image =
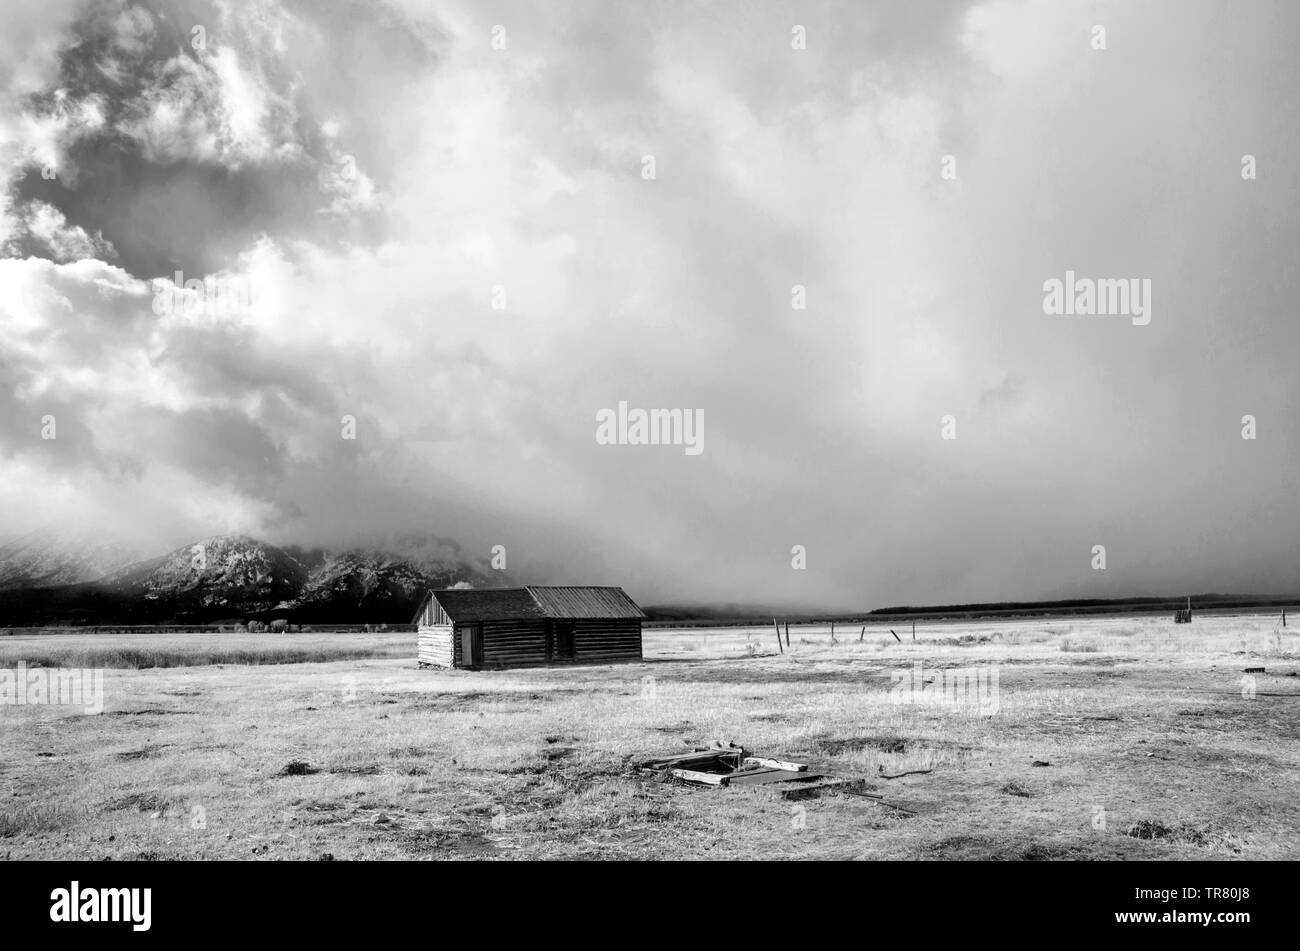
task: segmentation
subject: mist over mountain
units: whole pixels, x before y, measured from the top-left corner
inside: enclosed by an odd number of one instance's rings
[[[485,588],[510,583],[506,574],[468,557],[454,541],[414,532],[340,550],[321,547],[277,546],[247,535],[218,535],[145,559],[138,548],[110,539],[53,530],[30,533],[0,549],[0,625],[190,623],[275,616],[298,622],[367,623],[407,623],[426,590],[462,584]]]
[[[44,529],[34,531],[6,540],[0,547],[0,589],[55,587],[92,581],[103,577],[150,554],[140,543],[105,537],[100,533],[86,530]]]

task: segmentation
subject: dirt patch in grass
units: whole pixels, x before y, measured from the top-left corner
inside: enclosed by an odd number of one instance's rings
[[[905,754],[911,747],[913,742],[895,735],[882,735],[880,736],[864,736],[843,738],[821,737],[814,740],[816,748],[819,752],[831,755],[857,752],[866,749],[871,749],[890,754]]]
[[[173,805],[173,800],[158,790],[131,793],[108,801],[104,806],[105,811],[117,811],[134,809],[139,812],[164,813]]]
[[[516,697],[510,694],[501,693],[469,692],[465,693],[403,694],[381,698],[376,702],[383,703],[402,702],[409,710],[453,710],[459,708],[478,707],[487,702],[501,702],[516,699],[522,701],[528,699],[524,696]]]
[[[1035,842],[1023,849],[1019,855],[1020,860],[1033,861],[1050,861],[1070,859],[1077,856],[1077,850],[1064,846],[1047,843],[1041,843]]]
[[[566,773],[580,772],[584,781],[616,774],[608,770],[591,769],[566,762],[576,751],[572,748],[550,748],[540,751],[537,757],[516,766],[494,771],[502,776],[554,776],[559,780],[564,778],[561,769]]]
[[[389,749],[387,755],[393,758],[414,757],[421,757],[431,752],[427,747],[409,746]]]
[[[1000,792],[1009,795],[1018,797],[1029,798],[1035,795],[1015,781],[1009,781],[1000,788]]]
[[[295,802],[295,806],[307,812],[332,812],[346,808],[343,803],[333,800],[316,800],[305,802],[300,800]]]
[[[136,750],[127,751],[116,754],[116,759],[124,761],[129,761],[145,759],[160,755],[161,751],[171,745],[169,744],[163,744],[153,747],[147,747]]]
[[[1123,721],[1118,717],[1101,717],[1060,715],[1040,719],[1034,722],[1021,725],[1020,730],[1042,735],[1085,736],[1097,734],[1106,729],[1123,728]]]
[[[927,852],[936,858],[949,859],[977,857],[982,858],[993,858],[1001,854],[1005,844],[990,836],[960,834],[942,839],[929,845]]]
[[[537,704],[555,701],[565,696],[582,692],[571,688],[560,688],[539,693],[531,693],[515,690],[504,690],[495,692],[473,691],[461,693],[452,692],[420,693],[407,692],[383,694],[373,702],[380,704],[400,703],[408,710],[414,711],[425,710],[457,712],[463,710],[481,711],[485,708],[498,708],[508,705],[525,710],[535,708]]]
[[[465,819],[471,823],[487,820],[493,835],[514,844],[535,842],[540,834],[553,840],[580,839],[592,834],[659,834],[649,830],[671,823],[682,821],[685,815],[673,801],[678,792],[634,776],[567,765],[548,773],[527,777],[497,792],[495,806],[464,811]]]
[[[927,851],[930,857],[945,859],[990,859],[998,861],[1054,861],[1086,858],[1093,855],[1094,850],[1086,844],[1034,841],[1026,845],[1020,840],[981,835],[958,835],[945,838],[931,845]]]
[[[1181,718],[1186,718],[1190,721],[1182,725],[1187,729],[1206,730],[1216,733],[1238,729],[1257,721],[1259,714],[1263,712],[1263,707],[1243,709],[1218,706],[1208,706],[1200,708],[1177,710],[1175,715]]]
[[[302,776],[315,774],[320,772],[320,770],[303,761],[299,761],[295,760],[290,762],[276,775],[280,777]]]
[[[1183,844],[1209,849],[1222,848],[1238,854],[1242,849],[1234,837],[1228,834],[1197,827],[1189,823],[1180,823],[1173,825],[1168,825],[1158,820],[1144,819],[1130,825],[1124,834],[1135,839],[1164,841],[1173,844]]]
[[[493,856],[498,850],[494,843],[487,839],[484,834],[475,832],[452,832],[424,830],[405,834],[402,838],[407,848],[420,852],[432,852],[444,858],[483,858]]]

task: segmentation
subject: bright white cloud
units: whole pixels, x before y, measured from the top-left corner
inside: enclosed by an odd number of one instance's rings
[[[86,259],[111,260],[116,257],[116,250],[100,234],[90,235],[82,227],[69,225],[64,215],[57,209],[45,202],[33,201],[26,207],[23,222],[27,235],[41,244],[55,262],[65,262]]]
[[[191,514],[252,532],[279,520],[289,500],[306,512],[298,532],[396,527],[426,511],[471,543],[505,541],[520,565],[557,578],[630,580],[651,598],[795,599],[841,605],[1160,590],[1208,568],[1161,563],[1192,518],[1251,535],[1251,571],[1286,552],[1286,540],[1256,521],[1291,490],[1266,464],[1231,475],[1240,507],[1216,503],[1193,472],[1234,449],[1236,408],[1286,410],[1295,388],[1274,354],[1223,325],[1232,294],[1207,304],[1206,267],[1252,302],[1236,319],[1263,333],[1295,291],[1271,244],[1250,238],[1254,225],[1286,238],[1295,196],[1273,191],[1273,213],[1243,198],[1233,165],[1242,151],[1290,155],[1295,133],[1270,127],[1256,70],[1225,93],[1239,118],[1207,134],[1193,96],[1160,148],[1142,138],[1168,75],[1237,64],[1235,35],[1208,42],[1169,5],[1113,16],[1111,36],[1151,57],[1091,57],[1084,4],[1040,9],[996,1],[923,30],[883,8],[809,14],[811,45],[804,58],[788,48],[788,22],[759,10],[730,33],[723,13],[680,6],[611,34],[589,10],[556,24],[525,6],[487,13],[474,4],[409,5],[410,33],[438,37],[437,57],[377,75],[361,101],[307,111],[276,70],[292,62],[307,93],[311,65],[292,56],[350,40],[351,28],[323,14],[306,29],[264,3],[253,21],[264,36],[168,60],[119,124],[154,162],[249,168],[298,161],[320,197],[300,218],[232,250],[198,290],[77,258],[99,238],[37,206],[10,205],[7,220],[47,243],[50,260],[3,261],[0,334],[21,416],[54,399],[85,428],[86,494],[149,510],[160,493],[183,492]],[[1148,271],[1157,277],[1162,311],[1146,336],[1046,320],[1039,309],[1041,281],[1073,265]],[[617,403],[705,409],[707,451],[699,458],[596,446],[595,411]],[[15,155],[60,157],[110,111],[83,96],[63,116],[10,110],[0,141]],[[1132,569],[1093,584],[1086,555],[1102,536]],[[1227,240],[1186,209],[1196,195],[1238,230]],[[246,307],[214,308],[208,285],[247,287]],[[339,442],[341,414],[361,421],[357,445]],[[793,543],[808,545],[810,572],[789,570]],[[510,50],[492,51],[490,27],[506,21]],[[1245,20],[1233,28],[1264,43],[1276,32]],[[959,440],[939,440],[939,418],[957,416]],[[955,153],[958,181],[940,180],[940,158]],[[1289,444],[1283,436],[1258,454],[1281,463]],[[791,310],[791,285],[807,286],[808,310]],[[18,450],[24,479],[39,479],[33,453]],[[1182,31],[1177,43],[1152,40],[1162,23]],[[640,177],[643,154],[657,156],[657,179]],[[1205,370],[1195,393],[1184,384],[1188,364]],[[181,305],[156,312],[158,287]]]
[[[178,55],[161,67],[157,81],[133,106],[130,117],[119,125],[121,131],[142,141],[148,160],[163,163],[187,160],[220,164],[237,169],[246,163],[295,158],[301,152],[294,135],[295,112],[291,102],[271,90],[260,75],[243,62],[235,49],[220,47],[196,56]]]

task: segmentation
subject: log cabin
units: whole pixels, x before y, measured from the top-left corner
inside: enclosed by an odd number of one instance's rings
[[[481,589],[444,589],[429,592],[416,615],[418,664],[422,667],[479,669],[572,664],[597,664],[640,660],[642,656],[641,625],[645,615],[620,587],[530,586],[521,588]]]

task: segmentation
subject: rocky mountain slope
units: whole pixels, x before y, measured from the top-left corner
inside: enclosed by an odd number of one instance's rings
[[[434,536],[413,534],[382,540],[375,545],[335,551],[323,548],[279,547],[245,535],[218,535],[143,561],[131,561],[126,551],[106,543],[100,548],[65,550],[63,538],[32,538],[0,548],[0,579],[10,579],[0,589],[0,627],[64,623],[93,624],[201,623],[215,620],[281,617],[300,623],[408,623],[426,590],[463,584],[486,588],[509,583],[504,575],[469,557],[454,543]]]

